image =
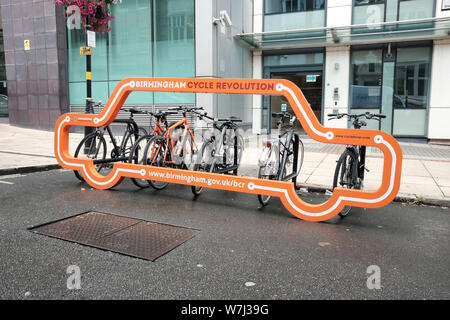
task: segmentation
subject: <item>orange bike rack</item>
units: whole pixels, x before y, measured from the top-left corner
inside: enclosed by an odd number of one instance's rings
[[[286,209],[296,217],[311,221],[324,221],[336,215],[347,205],[356,207],[377,208],[389,204],[399,191],[402,165],[402,151],[397,141],[390,135],[384,132],[374,130],[327,128],[320,124],[299,88],[290,81],[274,79],[214,79],[204,78],[200,79],[184,78],[126,78],[118,83],[100,114],[84,114],[68,113],[61,116],[55,124],[55,157],[63,168],[74,170],[79,170],[88,184],[97,189],[108,189],[113,187],[126,177],[130,177],[188,185],[194,185],[217,189],[279,197]],[[153,91],[205,93],[274,95],[282,95],[286,97],[305,131],[311,138],[324,143],[373,146],[379,148],[384,154],[382,185],[375,191],[369,191],[335,188],[329,200],[321,204],[309,204],[299,198],[292,182],[278,181],[167,168],[115,162],[112,171],[105,177],[97,172],[92,160],[74,158],[69,152],[69,130],[71,126],[83,126],[98,127],[110,124],[115,118],[131,91]]]

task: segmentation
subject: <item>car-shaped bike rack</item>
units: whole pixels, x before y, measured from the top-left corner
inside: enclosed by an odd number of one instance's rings
[[[338,214],[346,206],[377,208],[389,204],[397,195],[400,185],[402,162],[402,151],[397,141],[390,135],[382,131],[372,130],[332,128],[323,127],[317,119],[301,91],[296,85],[289,81],[276,79],[252,79],[168,78],[126,78],[118,83],[100,114],[86,114],[68,113],[61,116],[55,124],[55,156],[61,166],[67,169],[79,170],[88,184],[97,189],[108,189],[114,187],[126,177],[170,182],[175,184],[194,185],[217,189],[279,197],[287,210],[296,217],[311,221],[320,221],[327,220]],[[134,91],[183,92],[198,93],[273,95],[282,95],[286,97],[305,131],[312,138],[323,143],[370,146],[379,148],[385,154],[381,187],[374,191],[369,191],[335,188],[330,198],[322,204],[310,204],[300,199],[292,182],[279,181],[185,170],[118,162],[114,163],[112,171],[106,176],[101,175],[95,168],[93,160],[74,158],[69,152],[69,131],[71,126],[101,127],[109,124],[114,120],[129,94]]]

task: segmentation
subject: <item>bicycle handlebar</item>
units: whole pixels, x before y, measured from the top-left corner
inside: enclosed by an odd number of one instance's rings
[[[293,117],[294,116],[289,113],[285,112],[272,112],[272,117],[289,118],[289,119]]]
[[[204,118],[203,117],[215,122],[242,122],[242,120],[233,116],[229,118],[214,118],[210,116],[207,115],[207,112],[201,113],[194,110],[192,111],[196,114],[197,114],[200,119]],[[199,107],[198,109],[203,110],[203,107]]]
[[[167,109],[170,110],[184,111],[188,112],[195,112],[195,110],[203,110],[203,107],[184,107],[180,105],[181,106],[169,108]]]
[[[328,120],[332,120],[333,118],[334,117],[338,119],[339,119],[346,116],[347,117],[357,119],[363,117],[367,118],[365,119],[380,118],[375,120],[379,120],[383,118],[386,118],[386,115],[378,114],[372,114],[368,112],[365,113],[361,114],[357,114],[337,113],[333,113],[326,115],[329,117],[333,117]]]
[[[242,122],[242,120],[237,118],[220,118],[218,119],[217,120],[217,121],[224,122]]]

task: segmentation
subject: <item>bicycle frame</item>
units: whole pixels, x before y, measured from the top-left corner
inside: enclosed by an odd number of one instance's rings
[[[119,162],[128,160],[128,156],[125,156],[124,150],[125,148],[125,144],[127,139],[130,134],[134,134],[136,139],[138,136],[138,127],[135,121],[131,118],[127,119],[115,119],[112,123],[125,123],[127,124],[122,141],[121,140],[120,148],[117,144],[117,141],[109,125],[103,126],[103,132],[100,128],[96,128],[97,131],[101,131],[101,136],[103,137],[106,130],[110,138],[113,145],[113,150],[118,150],[120,153],[115,157],[108,158],[102,159],[97,159],[93,160],[94,164],[99,164],[113,162]]]
[[[359,130],[343,128],[328,128],[321,125],[301,91],[293,82],[281,79],[240,79],[206,78],[126,78],[118,83],[100,114],[82,114],[70,113],[62,115],[55,124],[55,157],[62,167],[73,170],[79,170],[88,184],[97,189],[108,189],[116,185],[126,177],[162,181],[178,184],[192,185],[217,189],[278,197],[289,212],[299,218],[311,221],[323,221],[335,216],[346,206],[377,208],[389,204],[395,197],[400,187],[402,163],[402,151],[398,142],[389,134],[376,130]],[[232,176],[213,173],[117,162],[106,177],[97,172],[91,159],[74,158],[69,151],[69,132],[71,126],[80,126],[97,127],[107,125],[113,121],[129,94],[134,91],[183,92],[229,94],[270,95],[282,95],[286,98],[307,134],[312,138],[323,143],[371,146],[380,149],[384,156],[382,179],[380,187],[374,191],[335,188],[330,198],[322,204],[309,204],[299,198],[292,182],[236,176]]]
[[[155,123],[155,127],[152,133],[151,134],[152,136],[157,135],[163,135],[165,130],[160,124],[159,120],[157,118],[157,121]],[[166,119],[165,121],[167,121]]]
[[[346,149],[352,150],[356,156],[357,162],[353,169],[352,176],[353,177],[357,177],[362,180],[364,180],[365,168],[366,150],[366,146],[356,146],[352,145],[354,146],[347,146]],[[357,181],[352,181],[353,184],[357,184],[359,182]]]
[[[223,123],[222,128],[215,126],[215,128],[221,131],[220,138],[216,141],[214,136],[211,137],[211,139],[214,144],[214,156],[212,160],[210,172],[219,173],[226,173],[232,170],[236,176],[238,168],[238,150],[237,146],[238,142],[238,138],[236,134],[234,136],[234,150],[233,165],[228,165],[227,162],[225,148],[223,155],[222,154],[224,167],[219,169],[214,169],[217,164],[217,159],[216,154],[217,150],[220,150],[224,142],[224,138],[227,134],[227,130],[230,129],[235,131],[235,129],[231,128],[224,124]]]
[[[171,164],[178,164],[172,159],[167,161],[167,155],[169,151],[169,147],[172,155],[174,154],[179,157],[184,148],[187,138],[189,132],[190,137],[191,135],[191,150],[198,150],[193,134],[189,129],[189,124],[185,115],[184,115],[183,119],[173,124],[167,128],[164,134],[165,141],[164,159],[164,163]],[[184,129],[183,131],[181,144],[178,152],[175,153],[174,146],[175,148],[176,142],[172,138],[172,131],[184,124]],[[194,145],[192,145],[193,141]],[[195,145],[195,149],[193,148]]]
[[[287,181],[294,178],[298,176],[297,168],[298,156],[298,150],[299,138],[297,134],[295,134],[293,126],[281,133],[282,129],[283,120],[284,119],[280,118],[278,124],[278,129],[279,133],[277,142],[278,144],[278,150],[279,154],[278,159],[278,171],[277,180]],[[294,156],[293,169],[293,173],[286,177],[284,171],[286,162],[289,155],[288,153],[290,148],[292,139],[294,136],[294,144],[293,148]],[[286,136],[285,143],[284,145],[281,140],[283,136]],[[281,152],[281,144],[283,147],[283,152]]]
[[[292,128],[281,135],[279,140],[279,144],[282,144],[284,148],[280,163],[279,170],[278,180],[286,181],[294,178],[298,176],[297,168],[298,156],[298,151],[299,137],[295,134]],[[294,154],[293,167],[293,171],[290,175],[286,176],[284,171],[286,162],[289,155],[289,152],[292,140],[294,136],[294,141],[293,150]],[[281,136],[286,134],[286,144],[281,143]]]

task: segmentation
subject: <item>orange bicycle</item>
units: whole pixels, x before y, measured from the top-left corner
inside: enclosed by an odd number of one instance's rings
[[[168,167],[192,170],[194,164],[194,160],[198,150],[192,130],[190,129],[187,117],[187,113],[194,113],[198,115],[197,110],[202,110],[202,107],[187,107],[179,106],[179,107],[168,109],[183,113],[183,118],[179,121],[168,126],[162,135],[154,135],[147,143],[143,155],[146,164],[153,166]],[[155,189],[160,190],[165,188],[170,183],[162,181],[155,181],[149,180],[149,184]]]
[[[178,111],[159,111],[159,110],[155,113],[148,111],[143,111],[142,109],[142,113],[146,113],[155,118],[155,124],[152,133],[144,135],[138,138],[132,147],[129,158],[128,162],[138,164],[147,164],[146,159],[143,155],[144,153],[145,147],[151,138],[155,136],[162,136],[165,132],[169,126],[173,125],[173,123],[169,124],[168,125],[167,118],[168,115],[178,114]],[[133,183],[137,186],[141,188],[146,188],[150,186],[149,181],[145,179],[141,179],[131,178]]]

